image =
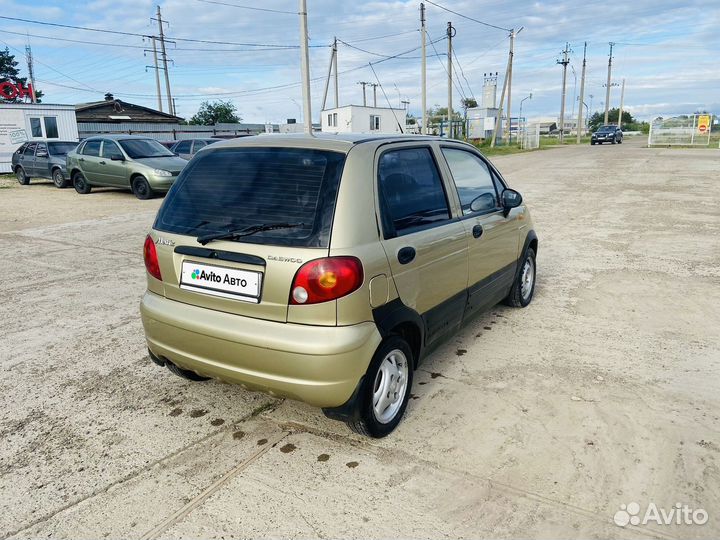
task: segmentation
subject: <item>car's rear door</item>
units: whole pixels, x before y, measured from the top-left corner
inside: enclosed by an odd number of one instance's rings
[[[106,185],[106,180],[101,169],[100,161],[101,139],[93,139],[86,142],[82,150],[83,154],[79,156],[78,160],[82,172],[88,182],[95,185]]]
[[[32,177],[34,170],[35,153],[37,145],[37,142],[31,142],[26,146],[25,150],[21,156],[19,156],[19,162],[25,172],[26,176]]]
[[[380,147],[376,160],[378,191],[382,228],[382,242],[400,300],[422,317],[425,325],[425,340],[427,345],[460,324],[466,302],[466,290],[468,278],[468,252],[467,233],[463,225],[453,214],[453,207],[437,163],[437,158],[431,144],[405,143]]]
[[[173,152],[179,156],[185,159],[189,160],[192,156],[192,140],[185,140],[177,143],[173,148]]]
[[[468,302],[468,313],[480,311],[496,303],[503,298],[511,286],[517,262],[520,223],[518,219],[519,212],[511,211],[507,216],[500,202],[500,194],[497,188],[503,186],[502,182],[493,167],[479,153],[463,145],[442,144],[441,148],[443,156],[458,195],[462,212],[461,221],[467,232],[469,253]]]

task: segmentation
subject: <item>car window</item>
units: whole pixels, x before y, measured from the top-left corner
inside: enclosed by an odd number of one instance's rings
[[[186,154],[190,153],[191,147],[191,141],[187,140],[189,141],[182,141],[178,143],[177,144],[174,149],[174,152],[180,154],[180,153],[184,153]]]
[[[462,209],[464,215],[492,210],[499,206],[497,194],[491,171],[486,163],[476,155],[468,151],[451,148],[443,148],[442,152],[446,159],[456,186]],[[471,209],[471,204],[475,209]]]
[[[169,157],[174,155],[171,151],[153,139],[125,139],[118,141],[120,145],[130,158],[135,159],[158,157]]]
[[[29,143],[25,149],[24,157],[32,157],[34,156],[37,143]]]
[[[198,151],[203,147],[207,145],[208,144],[204,141],[200,140],[195,140],[197,141],[194,141],[193,151],[194,153]]]
[[[48,157],[48,153],[47,146],[45,143],[38,143],[36,149],[36,154],[35,152],[36,157]]]
[[[196,236],[236,230],[255,225],[279,223],[303,224],[297,227],[264,231],[242,238],[242,242],[303,247],[328,247],[338,185],[346,154],[331,151],[296,148],[231,148],[201,152],[181,173],[159,211],[154,228],[163,231]]]
[[[446,196],[440,175],[429,147],[393,150],[383,153],[379,161],[378,170],[379,188],[383,203],[382,214],[386,237],[407,234],[414,231],[450,219],[450,214]]]
[[[86,142],[85,146],[83,148],[83,155],[92,156],[99,156],[100,152],[101,140],[91,140]]]
[[[25,143],[19,147],[15,152],[15,153],[19,155],[24,153],[25,150],[28,145],[29,144]]]
[[[120,149],[115,142],[108,140],[104,140],[103,143],[101,153],[101,157],[112,159],[113,157],[122,158],[124,157]]]
[[[498,195],[499,196],[501,197],[503,192],[506,188],[506,187],[502,181],[499,177],[494,171],[492,175],[494,185]]]
[[[77,143],[69,142],[49,142],[48,145],[50,153],[57,156],[62,155],[66,155],[77,147]]]

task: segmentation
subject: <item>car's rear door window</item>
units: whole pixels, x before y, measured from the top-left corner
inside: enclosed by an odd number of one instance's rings
[[[450,212],[441,177],[429,147],[421,147],[386,151],[380,157],[378,167],[378,176],[385,238],[403,235],[439,224],[450,219]]]
[[[346,154],[330,151],[298,148],[246,147],[242,148],[227,148],[204,151],[184,169],[163,203],[155,223],[155,228],[163,231],[196,236],[232,231],[256,225],[284,223],[303,224],[295,227],[265,231],[241,238],[242,242],[309,247],[328,247],[338,186]]]
[[[100,155],[101,140],[91,140],[86,142],[82,150],[83,155],[90,156],[94,156],[96,157]]]

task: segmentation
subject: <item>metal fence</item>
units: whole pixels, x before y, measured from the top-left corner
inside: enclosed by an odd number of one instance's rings
[[[522,149],[526,150],[539,148],[540,144],[540,124],[524,124],[520,134],[520,144]]]
[[[710,142],[711,121],[712,115],[708,114],[692,114],[668,118],[659,118],[652,121],[650,127],[648,138],[648,146],[659,145],[674,145],[691,146],[695,145],[708,146]]]
[[[160,141],[166,141],[190,139],[203,137],[255,135],[266,132],[266,124],[217,124],[213,126],[187,125],[182,125],[174,123],[135,123],[131,122],[119,123],[95,123],[79,122],[78,127],[79,138],[83,139],[94,135],[109,134],[121,134],[144,135]],[[275,131],[276,126],[272,126]]]

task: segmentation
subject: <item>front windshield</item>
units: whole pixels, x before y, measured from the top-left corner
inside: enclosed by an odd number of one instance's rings
[[[120,145],[130,158],[135,159],[145,158],[166,157],[174,156],[174,154],[154,139],[127,139],[118,141]]]
[[[49,151],[51,155],[66,155],[77,147],[79,143],[69,142],[48,142]]]

